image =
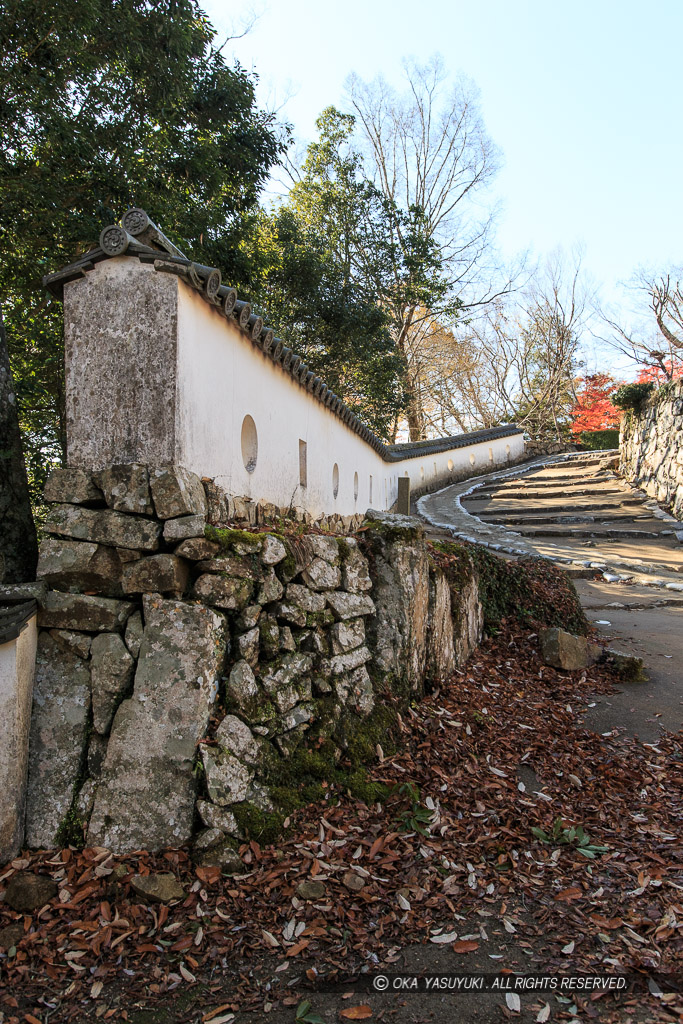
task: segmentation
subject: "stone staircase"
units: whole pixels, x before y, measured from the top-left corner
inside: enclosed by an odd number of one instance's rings
[[[517,556],[537,554],[548,558],[575,576],[592,576],[601,571],[609,578],[630,579],[683,592],[683,525],[658,507],[656,503],[617,475],[618,452],[548,456],[507,471],[456,484],[418,500],[418,510],[436,531],[485,545],[503,553]]]

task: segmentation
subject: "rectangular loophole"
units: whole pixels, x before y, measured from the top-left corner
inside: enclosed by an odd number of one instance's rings
[[[307,487],[307,444],[304,440],[299,440],[299,485],[303,488]]]

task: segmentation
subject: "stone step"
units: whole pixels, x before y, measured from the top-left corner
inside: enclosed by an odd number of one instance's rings
[[[654,529],[649,530],[625,529],[593,528],[593,524],[588,524],[591,528],[586,530],[561,528],[553,529],[549,526],[539,528],[531,527],[519,527],[514,531],[524,537],[547,537],[560,538],[565,537],[589,539],[596,538],[609,538],[613,540],[627,540],[648,538],[657,540],[661,535],[661,531]]]
[[[522,490],[516,491],[499,489],[491,490],[479,490],[462,497],[461,502],[475,501],[485,498],[516,498],[545,500],[549,498],[566,498],[570,496],[585,495],[589,496],[594,494],[601,497],[612,494],[619,496],[622,503],[642,504],[643,499],[633,496],[631,492],[618,488],[613,488],[592,489],[587,486],[580,489],[566,489],[551,491],[540,491]]]
[[[654,522],[650,516],[645,515],[638,517],[626,514],[610,516],[609,521],[603,521],[599,515],[568,515],[564,514],[552,515],[536,515],[531,512],[527,515],[506,515],[501,512],[488,513],[479,511],[476,515],[486,523],[494,523],[507,526],[527,525],[531,526],[554,524],[558,526],[576,524],[591,524],[608,525],[612,523],[619,523],[623,525],[635,523],[649,523]]]
[[[593,520],[600,519],[601,515],[596,513],[604,513],[614,510],[610,518],[638,518],[653,519],[652,515],[646,509],[641,513],[637,513],[636,508],[643,503],[636,501],[631,503],[634,507],[633,511],[621,512],[626,502],[614,502],[610,503],[600,502],[587,502],[581,505],[564,503],[556,509],[545,504],[539,506],[535,505],[521,506],[496,506],[495,499],[490,503],[478,502],[468,503],[468,511],[473,512],[479,516],[507,518],[511,516],[534,516],[540,514],[548,515],[552,517],[572,515],[591,515]],[[475,508],[479,503],[483,507],[479,509]]]
[[[592,474],[587,478],[586,473],[581,472],[570,475],[561,475],[529,474],[522,478],[513,478],[496,487],[496,490],[505,491],[513,486],[525,488],[529,487],[546,488],[556,486],[561,483],[579,483],[584,485],[607,482],[612,482],[618,479],[614,474]]]

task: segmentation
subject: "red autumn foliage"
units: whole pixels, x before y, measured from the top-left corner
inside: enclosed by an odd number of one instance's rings
[[[585,432],[602,430],[618,427],[621,413],[611,402],[611,397],[618,388],[619,384],[608,374],[596,373],[586,377],[581,390],[577,392],[577,400],[571,412],[572,419],[571,432],[576,435]]]

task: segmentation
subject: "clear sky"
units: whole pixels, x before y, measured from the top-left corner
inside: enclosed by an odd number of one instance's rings
[[[279,117],[290,122],[303,143],[315,135],[314,119],[327,104],[344,105],[343,81],[352,71],[369,80],[380,73],[394,84],[401,85],[401,58],[413,56],[422,61],[439,52],[450,69],[468,75],[480,88],[482,113],[490,136],[502,152],[503,166],[494,188],[503,205],[498,237],[504,256],[529,248],[540,256],[560,245],[585,244],[587,269],[610,298],[618,281],[628,279],[640,263],[656,267],[683,263],[683,205],[681,201],[683,72],[680,51],[683,34],[683,2],[676,0],[489,0],[485,3],[461,0],[205,0],[203,6],[216,26],[227,34],[251,9],[262,14],[248,35],[227,47],[244,66],[260,74],[260,103],[279,107]]]

